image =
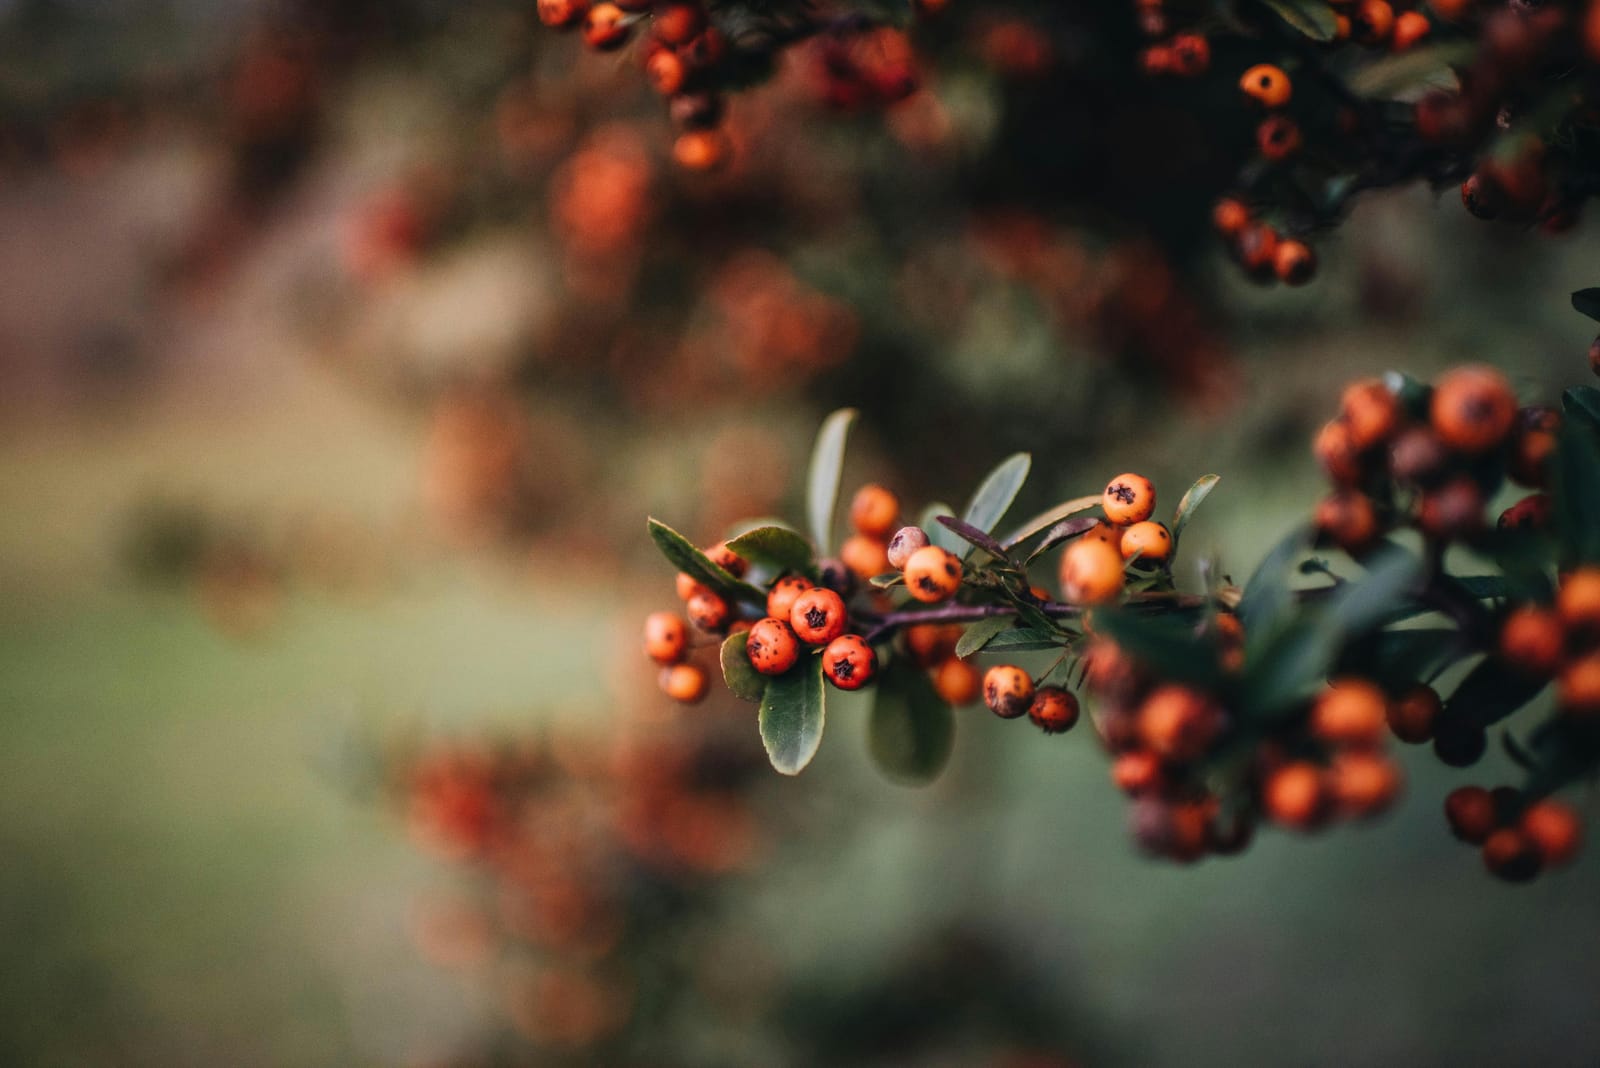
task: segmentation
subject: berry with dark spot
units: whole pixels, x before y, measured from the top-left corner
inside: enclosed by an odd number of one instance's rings
[[[774,676],[786,673],[796,664],[800,655],[800,644],[790,625],[783,619],[768,617],[757,622],[751,627],[746,642],[746,656],[756,671],[764,675]]]
[[[1120,539],[1120,553],[1125,560],[1130,560],[1137,556],[1139,563],[1149,565],[1165,562],[1171,557],[1173,545],[1171,533],[1163,523],[1147,520],[1129,526]]]
[[[1436,384],[1430,406],[1431,423],[1436,434],[1446,446],[1473,455],[1484,453],[1500,445],[1510,432],[1516,420],[1517,408],[1515,396],[1503,375],[1492,367],[1474,365],[1457,368],[1446,373]]]
[[[696,627],[707,634],[713,634],[723,631],[730,619],[731,611],[728,604],[722,597],[708,589],[701,589],[693,594],[686,603],[685,608],[688,619]]]
[[[983,681],[983,694],[986,705],[998,716],[1007,719],[1017,718],[1028,713],[1035,696],[1035,688],[1031,677],[1022,669],[1014,665],[995,665],[985,673]]]
[[[789,618],[794,602],[803,594],[815,588],[813,583],[802,575],[786,575],[777,580],[768,592],[767,603],[767,616],[784,620]]]
[[[1540,530],[1548,528],[1553,517],[1554,507],[1553,499],[1547,494],[1540,493],[1530,495],[1515,503],[1502,512],[1497,521],[1497,528],[1505,530]]]
[[[858,690],[872,680],[876,673],[877,663],[875,651],[859,635],[847,634],[833,639],[823,651],[822,660],[824,677],[837,688],[849,691]]]
[[[1045,686],[1038,688],[1028,709],[1029,719],[1048,735],[1062,733],[1072,728],[1078,720],[1080,713],[1080,705],[1075,695],[1059,686]]]
[[[1352,446],[1358,451],[1364,451],[1389,439],[1399,425],[1401,414],[1399,403],[1395,395],[1380,379],[1370,378],[1355,382],[1346,387],[1341,396],[1340,409],[1341,418],[1348,425]]]
[[[647,617],[644,632],[644,645],[647,656],[661,665],[675,664],[683,660],[687,652],[688,634],[687,626],[682,618],[670,612],[654,612]]]
[[[893,535],[888,543],[886,553],[890,567],[897,570],[902,570],[913,553],[929,544],[928,534],[917,526],[903,526]]]
[[[844,634],[848,621],[848,613],[843,599],[835,591],[824,589],[811,589],[802,593],[793,601],[788,618],[793,631],[801,641],[814,645],[825,645]]]
[[[1240,90],[1251,100],[1264,108],[1281,108],[1288,103],[1292,94],[1292,84],[1287,74],[1279,67],[1269,64],[1259,64],[1248,69],[1240,79]]]
[[[914,599],[927,603],[932,603],[947,599],[955,594],[960,587],[963,572],[960,558],[940,547],[931,545],[915,551],[908,560],[904,569],[904,577],[907,590]]]
[[[1149,478],[1134,473],[1125,473],[1110,480],[1102,494],[1102,507],[1108,521],[1118,525],[1124,525],[1141,522],[1148,519],[1153,512],[1156,498],[1155,489]]]

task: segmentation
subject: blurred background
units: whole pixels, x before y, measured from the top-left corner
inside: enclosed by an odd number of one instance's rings
[[[592,54],[509,0],[0,0],[0,936],[0,1063],[20,1065],[1504,1065],[1593,1065],[1600,1054],[1600,859],[1524,888],[1492,883],[1444,831],[1439,798],[1455,781],[1499,781],[1497,765],[1458,774],[1408,752],[1411,792],[1379,825],[1306,840],[1268,833],[1243,857],[1179,869],[1138,857],[1092,737],[1051,738],[963,709],[951,768],[930,788],[897,787],[869,767],[861,711],[839,699],[820,758],[796,781],[766,770],[751,709],[719,696],[693,709],[669,706],[637,646],[642,614],[672,604],[672,574],[643,536],[648,513],[707,543],[741,517],[795,513],[812,431],[833,406],[863,409],[846,482],[884,481],[908,504],[963,497],[994,460],[1027,448],[1036,473],[1018,512],[1097,489],[1111,472],[1144,470],[1172,500],[1201,473],[1225,476],[1189,535],[1240,577],[1320,493],[1307,443],[1348,377],[1483,359],[1507,369],[1529,402],[1580,379],[1593,326],[1569,311],[1567,293],[1600,280],[1600,223],[1555,238],[1481,223],[1426,188],[1369,196],[1321,250],[1322,277],[1303,291],[1253,288],[1207,235],[1207,211],[1252,131],[1205,104],[1205,88],[1134,81],[1132,15],[1113,4],[975,4],[916,35],[796,49],[768,84],[730,103],[734,161],[713,175],[673,167],[670,126],[629,53]],[[841,90],[841,73],[909,71],[922,88],[892,104]]]

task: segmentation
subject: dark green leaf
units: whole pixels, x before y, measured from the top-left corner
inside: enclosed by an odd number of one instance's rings
[[[1060,521],[1051,529],[1035,548],[1028,558],[1030,563],[1035,559],[1060,544],[1089,530],[1100,522],[1098,518],[1080,516]]]
[[[1293,591],[1287,583],[1291,562],[1307,548],[1310,542],[1310,531],[1306,528],[1298,528],[1281,540],[1260,563],[1245,585],[1237,610],[1247,634],[1258,634],[1263,641],[1293,607]]]
[[[1427,681],[1446,666],[1471,651],[1458,630],[1450,628],[1419,627],[1415,628],[1384,630],[1352,648],[1340,662],[1340,671],[1361,674],[1397,688],[1420,680]]]
[[[728,545],[735,553],[749,561],[766,564],[781,572],[809,573],[813,571],[814,557],[812,546],[803,536],[785,527],[764,526],[749,531],[731,540]]]
[[[1007,547],[1013,548],[1022,542],[1051,527],[1070,516],[1101,504],[1101,495],[1095,495],[1076,498],[1055,506],[1037,515],[1016,529],[1001,542]]]
[[[950,706],[938,698],[926,673],[906,664],[889,667],[878,680],[868,727],[869,751],[882,771],[893,780],[909,784],[925,783],[935,778],[947,763],[953,749],[954,717]]]
[[[807,481],[807,513],[813,540],[819,552],[825,555],[832,551],[833,518],[842,472],[846,443],[850,429],[858,414],[855,409],[841,409],[831,414],[824,422],[814,444]]]
[[[1005,548],[987,533],[963,521],[950,516],[938,516],[935,521],[974,547],[980,549],[999,560],[1006,561],[1008,557]]]
[[[931,543],[953,553],[965,552],[965,543],[950,530],[937,521],[938,516],[953,514],[954,508],[942,502],[935,502],[925,509],[918,524],[927,534]]]
[[[1425,421],[1429,418],[1432,393],[1432,386],[1402,372],[1390,371],[1383,376],[1384,383],[1399,401],[1402,408],[1413,418]]]
[[[1563,395],[1563,411],[1569,419],[1577,419],[1587,422],[1592,432],[1600,433],[1600,389],[1584,386],[1568,388]]]
[[[1600,287],[1592,287],[1574,292],[1571,296],[1572,307],[1580,313],[1596,321],[1600,321]]]
[[[669,561],[680,570],[727,599],[764,603],[765,597],[760,591],[744,583],[710,559],[679,533],[654,518],[649,518],[648,525],[650,536]]]
[[[983,646],[984,651],[992,653],[1059,650],[1066,644],[1065,640],[1056,630],[1037,627],[1018,627],[1013,629],[1004,630],[990,638]]]
[[[770,679],[762,699],[759,712],[760,734],[772,765],[781,774],[796,775],[808,765],[819,748],[825,721],[825,693],[820,656],[809,655],[787,674]]]
[[[1333,40],[1337,33],[1337,24],[1333,8],[1324,0],[1261,0],[1262,4],[1275,13],[1283,22],[1302,35],[1315,41],[1324,42]]]
[[[1563,421],[1558,438],[1558,449],[1554,464],[1557,525],[1564,549],[1565,565],[1600,562],[1600,443],[1592,429],[1575,419]]]
[[[1158,672],[1163,679],[1209,687],[1216,684],[1221,674],[1217,650],[1214,644],[1197,636],[1192,625],[1166,617],[1144,615],[1126,609],[1096,608],[1094,616],[1095,632],[1107,636],[1132,657]]]
[[[723,643],[720,650],[720,661],[724,679],[729,690],[740,699],[753,702],[761,700],[767,687],[768,677],[757,672],[750,663],[746,652],[748,631],[731,634]]]
[[[1470,61],[1475,52],[1476,42],[1463,40],[1443,43],[1386,56],[1364,64],[1354,73],[1347,83],[1350,90],[1361,97],[1409,100],[1427,92],[1439,90],[1452,91],[1459,89],[1460,82],[1454,68]]]
[[[1176,510],[1172,530],[1172,536],[1175,548],[1183,530],[1191,518],[1193,513],[1220,481],[1220,475],[1210,474],[1202,477],[1195,482],[1180,501]]]
[[[1017,453],[1003,461],[986,478],[975,492],[961,518],[965,523],[986,533],[991,532],[1008,509],[1025,482],[1031,467],[1031,456],[1026,453]]]
[[[1445,703],[1443,716],[1446,723],[1469,723],[1486,728],[1508,717],[1532,700],[1547,684],[1546,680],[1534,678],[1493,657],[1483,660],[1467,675]]]
[[[1002,616],[981,619],[966,628],[954,649],[957,656],[964,659],[977,652],[1003,631],[1011,630],[1015,622],[1014,617]]]

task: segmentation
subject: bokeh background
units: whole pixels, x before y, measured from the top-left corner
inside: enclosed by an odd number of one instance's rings
[[[1447,190],[1370,195],[1322,249],[1323,277],[1303,291],[1254,289],[1205,235],[1205,208],[1249,134],[1195,91],[1134,83],[1132,20],[1112,4],[990,4],[917,37],[923,89],[890,108],[837,97],[825,57],[803,50],[730,111],[737,159],[721,174],[685,174],[669,164],[670,128],[627,55],[598,56],[538,27],[526,2],[4,0],[0,5],[0,1064],[23,1065],[929,1064],[1593,1065],[1600,1054],[1600,859],[1518,889],[1491,882],[1444,831],[1438,799],[1462,775],[1406,753],[1412,790],[1380,824],[1308,840],[1267,833],[1241,858],[1176,869],[1137,856],[1098,747],[1082,731],[1056,739],[962,709],[953,764],[934,786],[908,790],[872,771],[859,708],[838,700],[821,756],[797,781],[764,771],[748,705],[668,706],[636,649],[641,614],[672,603],[672,574],[643,536],[647,513],[709,542],[741,516],[794,513],[813,427],[839,403],[863,409],[846,483],[885,481],[912,507],[966,493],[988,465],[1016,448],[1035,453],[1025,508],[1094,490],[1114,471],[1145,470],[1171,497],[1208,470],[1225,476],[1190,534],[1240,577],[1319,492],[1306,444],[1347,378],[1397,367],[1422,375],[1467,358],[1498,363],[1532,402],[1579,378],[1593,327],[1568,309],[1567,292],[1600,279],[1600,227],[1592,220],[1559,239],[1473,221]],[[539,854],[538,888],[571,857],[585,857],[584,907],[519,926],[500,873],[444,847],[416,803],[419,764],[470,764],[494,747],[521,754],[549,788],[523,814],[528,842],[580,839]],[[670,794],[670,823],[615,827],[594,813],[652,805],[663,760],[683,747],[721,770],[711,793]],[[895,39],[853,58],[872,69],[908,61]]]

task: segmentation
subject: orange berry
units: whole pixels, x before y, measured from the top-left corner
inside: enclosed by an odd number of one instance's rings
[[[952,656],[940,663],[933,673],[934,688],[942,700],[951,705],[959,706],[968,704],[977,698],[980,688],[980,678],[975,668],[965,661]]]
[[[1248,69],[1240,79],[1240,89],[1249,98],[1263,107],[1278,108],[1287,104],[1292,97],[1292,84],[1287,74],[1279,67],[1269,64],[1259,64]]]
[[[584,19],[583,30],[585,41],[592,48],[603,51],[615,50],[623,45],[629,36],[630,26],[626,14],[614,3],[602,2],[589,9]]]
[[[1534,677],[1550,678],[1560,666],[1564,654],[1566,635],[1560,618],[1551,609],[1529,604],[1514,609],[1505,619],[1500,628],[1498,646],[1500,656],[1510,665]]]
[[[1182,77],[1194,77],[1204,73],[1210,67],[1211,51],[1209,43],[1205,37],[1194,33],[1175,34],[1169,45],[1170,69],[1176,75]]]
[[[1432,427],[1438,436],[1448,447],[1470,454],[1479,454],[1495,448],[1504,441],[1515,423],[1517,408],[1515,396],[1503,375],[1493,368],[1475,365],[1458,368],[1446,373],[1435,386],[1430,409]]]
[[[1600,567],[1591,565],[1575,569],[1562,578],[1557,595],[1556,610],[1562,622],[1574,632],[1586,636],[1600,631]]]
[[[1572,660],[1563,667],[1557,678],[1557,695],[1559,705],[1566,714],[1588,718],[1600,715],[1600,653],[1592,653]]]
[[[842,597],[832,590],[815,588],[803,592],[793,601],[789,615],[789,622],[797,637],[808,644],[817,645],[827,644],[844,634],[848,621],[848,613]]]
[[[656,9],[653,24],[653,31],[656,38],[666,44],[676,46],[686,44],[704,29],[706,24],[704,14],[696,3],[665,3]]]
[[[1442,710],[1442,702],[1437,693],[1431,686],[1419,683],[1407,689],[1400,697],[1389,704],[1388,721],[1391,730],[1398,739],[1409,744],[1420,744],[1432,738],[1435,725]]]
[[[1447,821],[1455,837],[1470,844],[1482,844],[1497,825],[1498,819],[1495,802],[1490,792],[1480,786],[1464,786],[1453,791],[1445,798],[1444,809]]]
[[[848,691],[858,690],[872,680],[876,673],[877,661],[875,652],[862,637],[850,633],[836,638],[827,645],[822,654],[823,676],[837,688]]]
[[[1390,41],[1391,48],[1395,51],[1404,51],[1410,49],[1430,33],[1431,25],[1426,17],[1419,12],[1409,11],[1399,15],[1395,20]]]
[[[1560,416],[1554,409],[1529,407],[1522,410],[1512,441],[1512,449],[1507,461],[1508,474],[1514,481],[1531,488],[1544,488],[1548,483],[1548,465],[1557,448]]]
[[[1330,686],[1319,695],[1312,707],[1309,720],[1309,729],[1314,736],[1331,745],[1362,747],[1374,746],[1382,741],[1387,720],[1387,699],[1382,690],[1367,680],[1353,677],[1345,677],[1330,681]]]
[[[1031,678],[1022,668],[1012,665],[995,665],[985,673],[983,681],[983,694],[986,705],[998,716],[1007,719],[1016,718],[1028,713],[1035,696],[1035,687]]]
[[[1031,721],[1047,734],[1063,733],[1075,725],[1080,715],[1080,705],[1075,695],[1061,687],[1055,686],[1039,687],[1028,709],[1028,714]]]
[[[764,675],[774,676],[786,673],[797,663],[800,655],[800,644],[789,623],[782,619],[769,617],[756,622],[750,629],[746,647],[747,658],[756,671]]]
[[[1280,162],[1296,154],[1303,145],[1303,138],[1298,124],[1291,118],[1285,115],[1269,115],[1260,122],[1256,133],[1257,147],[1264,158],[1273,162]],[[1284,247],[1297,244],[1301,249],[1307,248],[1299,242],[1287,241],[1280,244],[1275,258],[1282,257]]]
[[[686,170],[702,172],[718,169],[726,163],[731,153],[732,145],[725,133],[716,129],[690,129],[680,134],[673,144],[673,158],[678,165]]]
[[[1341,418],[1325,423],[1313,442],[1313,452],[1318,461],[1333,482],[1341,486],[1355,486],[1360,480],[1363,473],[1359,449],[1355,444],[1355,437],[1348,423]]]
[[[1471,476],[1463,475],[1452,479],[1442,486],[1424,493],[1417,506],[1416,523],[1424,533],[1435,539],[1450,539],[1472,534],[1484,526],[1484,496],[1481,488]]]
[[[1112,778],[1119,789],[1132,796],[1140,796],[1158,792],[1163,784],[1164,777],[1161,761],[1156,755],[1146,750],[1134,750],[1119,755],[1112,765]]]
[[[1163,523],[1147,520],[1132,525],[1124,532],[1120,541],[1120,552],[1124,559],[1131,559],[1137,554],[1141,562],[1164,562],[1171,556],[1173,545],[1170,532]]]
[[[878,539],[856,534],[846,539],[840,548],[839,556],[844,565],[858,578],[864,581],[892,571],[885,543]]]
[[[1177,763],[1190,763],[1202,756],[1223,728],[1223,717],[1220,709],[1209,698],[1183,685],[1165,684],[1153,690],[1138,709],[1137,724],[1139,735],[1145,746],[1165,760]]]
[[[927,603],[932,603],[947,599],[958,591],[962,578],[962,566],[960,558],[940,547],[931,545],[915,551],[908,560],[904,569],[906,588],[914,599]]]
[[[1153,512],[1156,498],[1155,488],[1148,478],[1134,473],[1127,473],[1118,476],[1109,482],[1102,495],[1102,507],[1108,521],[1121,526],[1148,520]]]
[[[1315,273],[1317,264],[1315,254],[1308,245],[1300,241],[1290,239],[1278,242],[1274,249],[1272,259],[1273,271],[1278,280],[1290,286],[1300,286],[1310,281]]]
[[[1251,224],[1240,233],[1235,244],[1235,250],[1241,264],[1253,277],[1263,281],[1276,275],[1276,255],[1280,240],[1277,231],[1267,224]]]
[[[1529,882],[1537,876],[1542,866],[1541,856],[1533,840],[1521,831],[1510,828],[1502,828],[1491,833],[1483,845],[1482,853],[1485,864],[1489,871],[1497,877],[1509,882]]]
[[[647,656],[661,665],[669,665],[681,662],[687,653],[688,639],[687,625],[682,618],[670,612],[660,611],[652,613],[647,617],[644,630],[644,645]]]
[[[1401,417],[1399,402],[1395,395],[1380,379],[1370,378],[1355,382],[1346,387],[1341,397],[1341,417],[1348,427],[1352,446],[1358,451],[1369,449],[1388,439],[1398,427]]]
[[[659,678],[660,689],[670,698],[683,704],[694,704],[702,701],[709,691],[709,679],[707,673],[699,667],[691,664],[679,664],[662,668]]]
[[[697,593],[709,589],[684,572],[679,572],[676,577],[676,593],[680,600],[686,601]]]
[[[1077,540],[1082,541],[1098,541],[1120,551],[1121,540],[1123,528],[1107,521],[1097,520],[1094,524],[1082,533]]]
[[[1385,0],[1361,0],[1354,10],[1352,17],[1352,27],[1353,35],[1359,42],[1369,45],[1375,45],[1383,42],[1391,36],[1395,25],[1395,16],[1392,6]]]
[[[1113,641],[1105,638],[1095,638],[1090,642],[1080,658],[1085,684],[1095,693],[1118,699],[1131,695],[1140,685],[1140,674],[1136,665]]]
[[[904,631],[905,643],[912,658],[918,665],[926,667],[937,666],[954,654],[955,647],[964,631],[960,624],[939,624],[923,623],[910,626]]]
[[[1519,825],[1521,830],[1534,844],[1544,863],[1553,866],[1566,864],[1575,857],[1582,843],[1583,826],[1580,816],[1570,805],[1552,798],[1546,798],[1529,806],[1523,811]]]
[[[1225,238],[1235,238],[1249,223],[1252,217],[1248,208],[1242,201],[1235,198],[1223,198],[1217,202],[1213,209],[1212,217],[1213,225],[1218,234]]]
[[[929,544],[928,534],[917,526],[903,526],[893,535],[887,544],[886,555],[890,568],[901,571],[913,553]]]
[[[1553,515],[1553,500],[1548,494],[1538,493],[1524,498],[1509,507],[1498,517],[1497,528],[1505,530],[1540,530],[1548,528]]]
[[[683,88],[687,75],[687,69],[682,59],[672,50],[665,48],[658,48],[649,53],[645,61],[645,71],[647,79],[655,91],[664,96],[671,96],[677,93]]]
[[[727,542],[721,542],[707,549],[703,552],[709,560],[721,567],[736,578],[744,577],[748,568],[747,561],[729,548]]]
[[[702,589],[693,594],[686,603],[685,608],[689,621],[699,629],[707,633],[717,633],[723,630],[729,621],[731,613],[730,607],[722,597],[708,589]]]
[[[899,501],[891,491],[877,484],[868,484],[861,487],[854,496],[850,510],[850,521],[858,533],[881,540],[886,539],[895,528],[900,509]]]
[[[1264,811],[1268,818],[1285,827],[1300,830],[1312,829],[1321,823],[1326,814],[1329,798],[1322,770],[1312,763],[1300,761],[1285,764],[1268,773],[1262,787],[1262,800]]]
[[[589,5],[587,0],[538,0],[536,7],[538,17],[544,25],[554,28],[563,29],[575,25],[586,13]]]
[[[813,583],[802,575],[785,575],[776,581],[768,593],[766,608],[768,616],[784,620],[788,619],[794,603],[802,594],[815,588]]]
[[[1063,600],[1076,605],[1090,605],[1104,603],[1115,599],[1121,594],[1124,583],[1123,559],[1120,551],[1103,541],[1079,539],[1070,545],[1061,557],[1060,576]]]
[[[1371,500],[1357,490],[1340,490],[1321,501],[1316,509],[1315,522],[1317,528],[1335,544],[1348,551],[1358,551],[1371,543],[1379,533],[1378,520]]]
[[[1369,818],[1383,812],[1394,802],[1400,791],[1402,780],[1401,772],[1395,762],[1380,754],[1364,751],[1346,751],[1335,755],[1329,770],[1329,785],[1334,801],[1344,814],[1353,818]]]

